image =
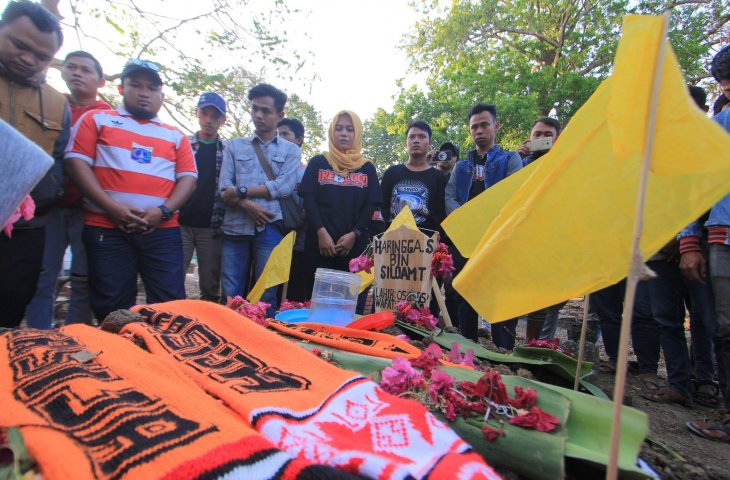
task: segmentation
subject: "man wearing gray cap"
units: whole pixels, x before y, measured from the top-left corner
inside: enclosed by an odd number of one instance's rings
[[[116,110],[100,110],[89,112],[81,118],[75,126],[65,156],[69,173],[85,197],[85,224],[82,235],[88,258],[91,307],[97,319],[101,320],[114,310],[131,308],[136,302],[138,274],[144,282],[147,303],[156,303],[185,298],[182,243],[177,211],[195,190],[197,172],[191,147],[186,137],[179,129],[163,123],[157,115],[163,104],[164,95],[159,66],[151,62],[135,58],[129,60],[122,71],[119,89],[124,104]]]
[[[210,92],[202,94],[197,105],[196,113],[199,123],[200,129],[196,134],[189,137],[195,156],[195,160],[198,172],[198,180],[195,192],[181,209],[179,220],[182,234],[185,272],[188,270],[194,251],[197,251],[197,262],[199,275],[200,299],[214,302],[218,302],[220,298],[221,236],[221,224],[225,208],[220,197],[220,192],[217,187],[225,146],[218,133],[226,119],[226,102],[220,95]]]

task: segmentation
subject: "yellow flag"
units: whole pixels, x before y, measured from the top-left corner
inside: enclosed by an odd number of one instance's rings
[[[418,229],[418,228],[410,208],[406,204],[396,216],[386,232],[389,231],[394,230],[402,225],[412,229]],[[366,290],[374,281],[374,274],[361,271],[356,274],[361,278],[360,293]]]
[[[295,240],[295,232],[293,231],[284,237],[276,247],[272,251],[262,273],[253,288],[248,294],[247,299],[250,303],[258,302],[266,289],[289,281],[290,269],[292,258],[292,252]]]
[[[506,202],[534,171],[539,162],[532,163],[486,190],[451,213],[441,224],[445,232],[464,258],[470,258],[474,250],[479,243],[488,227],[496,217]]]
[[[640,248],[644,260],[656,252],[682,228],[697,218],[730,190],[730,135],[703,114],[690,99],[675,56],[668,44],[663,63],[657,66],[660,43],[663,39],[663,18],[628,16],[625,21],[614,64],[614,72],[575,115],[550,152],[539,160],[522,184],[512,183],[513,194],[504,202],[505,192],[493,187],[485,192],[482,201],[490,206],[494,219],[483,234],[464,270],[454,280],[455,289],[489,322],[503,321],[615,283],[628,274],[642,156],[649,134],[654,134]],[[659,95],[655,126],[648,124],[651,95]],[[661,83],[658,91],[653,91],[654,71],[660,67]]]

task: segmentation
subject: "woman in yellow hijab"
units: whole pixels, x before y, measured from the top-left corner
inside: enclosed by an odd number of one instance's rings
[[[344,109],[336,114],[329,128],[329,150],[310,159],[298,192],[303,197],[307,218],[307,230],[305,246],[305,256],[308,260],[310,273],[307,277],[310,282],[308,292],[310,295],[316,268],[325,268],[348,271],[349,260],[361,254],[367,246],[368,236],[368,227],[375,209],[382,201],[376,170],[371,161],[362,155],[363,129],[361,119],[353,112]]]

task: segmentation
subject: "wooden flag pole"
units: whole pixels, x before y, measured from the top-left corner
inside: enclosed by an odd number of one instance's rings
[[[441,292],[441,289],[436,279],[432,277],[432,290],[444,320],[445,325],[448,327],[452,327],[453,325],[448,312],[446,308],[444,297]]]
[[[653,146],[657,107],[667,40],[667,32],[670,21],[669,12],[665,12],[663,18],[664,22],[656,62],[647,122],[647,131],[638,187],[634,234],[632,246],[629,272],[627,280],[619,342],[619,347],[613,397],[613,413],[611,429],[610,450],[609,462],[607,466],[606,480],[614,480],[618,479],[618,455],[619,451],[621,411],[624,396],[628,359],[628,353],[629,333],[631,329],[632,314],[637,284],[641,277],[647,271],[640,253],[640,243],[643,226],[643,215],[646,197],[646,190]]]
[[[287,300],[288,288],[288,283],[290,282],[286,281],[288,282],[284,282],[282,286],[282,293],[281,297],[282,301]]]
[[[586,294],[584,298],[584,302],[582,318],[582,324],[579,345],[579,349],[577,361],[577,367],[575,376],[573,389],[577,392],[581,376],[580,376],[585,350],[585,345],[587,328],[588,314],[589,309],[590,295]]]

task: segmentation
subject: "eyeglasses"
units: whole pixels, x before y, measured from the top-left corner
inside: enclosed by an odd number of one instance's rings
[[[137,66],[149,69],[155,72],[160,72],[160,67],[154,63],[136,58],[131,58],[133,59],[129,59],[125,65],[125,68],[129,66]]]

